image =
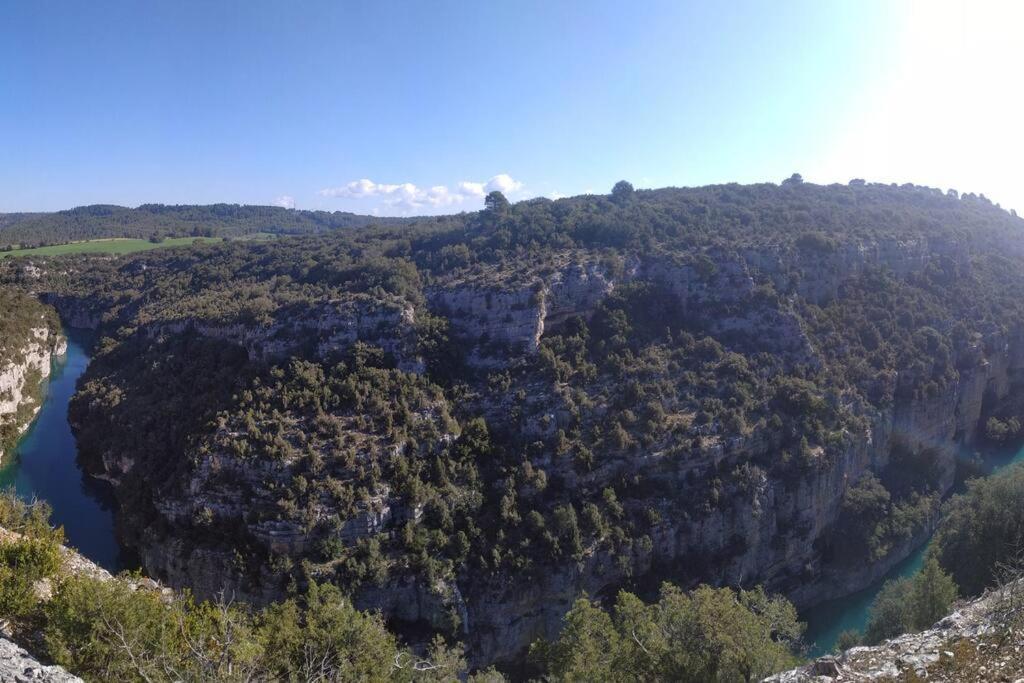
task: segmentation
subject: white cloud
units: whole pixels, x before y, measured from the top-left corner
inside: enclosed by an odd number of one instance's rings
[[[295,201],[294,197],[286,195],[278,197],[274,200],[273,205],[288,209],[295,209]]]
[[[487,183],[485,189],[489,192],[494,191],[498,191],[505,194],[517,191],[522,188],[523,184],[515,180],[507,174],[499,174],[491,178]]]
[[[463,181],[458,184],[458,189],[459,193],[468,196],[484,197],[485,193],[485,184],[476,182]]]
[[[382,209],[406,213],[425,212],[429,213],[469,204],[468,208],[480,208],[483,197],[489,192],[496,190],[506,194],[518,192],[523,188],[523,183],[506,174],[497,174],[485,182],[461,181],[451,189],[446,184],[422,188],[412,183],[388,184],[375,182],[369,179],[356,180],[341,186],[323,189],[318,193],[324,197],[354,200],[375,201],[378,205],[374,211]]]

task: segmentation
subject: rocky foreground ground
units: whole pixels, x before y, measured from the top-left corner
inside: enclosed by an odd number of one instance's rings
[[[69,673],[61,667],[43,665],[22,648],[5,638],[0,637],[0,683],[25,683],[29,682],[58,683],[74,683],[83,680]]]
[[[801,668],[779,674],[765,680],[770,683],[830,683],[872,681],[1004,682],[1024,683],[1024,583],[1018,581],[973,601],[960,604],[955,611],[924,632],[903,635],[873,647],[855,647],[839,655],[823,657]]]

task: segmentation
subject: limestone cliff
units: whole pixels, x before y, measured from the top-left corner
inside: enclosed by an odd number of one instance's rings
[[[237,322],[228,323],[189,317],[146,326],[148,336],[172,335],[190,332],[217,339],[229,341],[244,348],[253,361],[280,359],[309,352],[321,359],[343,352],[357,342],[371,343],[394,357],[399,366],[412,372],[423,372],[422,361],[418,356],[415,341],[416,312],[413,306],[397,299],[381,300],[363,296],[346,299],[297,304],[278,311],[264,321],[243,323]]]
[[[49,293],[43,293],[41,299],[48,305],[52,307],[59,313],[61,321],[68,327],[91,330],[95,330],[101,325],[104,312],[108,310],[111,303],[92,299],[86,300],[71,296],[65,296]]]
[[[25,432],[41,406],[39,383],[50,375],[52,358],[64,355],[67,350],[67,341],[62,335],[52,333],[47,325],[29,328],[27,339],[5,341],[10,348],[6,358],[0,359],[0,426],[16,436]],[[13,445],[0,442],[0,459],[4,456],[4,447]]]

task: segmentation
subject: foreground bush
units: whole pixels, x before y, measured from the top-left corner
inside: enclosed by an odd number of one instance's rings
[[[0,537],[0,619],[7,621],[29,618],[34,612],[37,600],[36,586],[39,581],[54,574],[60,565],[60,545],[63,540],[61,531],[51,529],[48,522],[50,508],[42,503],[28,504],[12,495],[0,495],[0,529],[6,530],[6,537]]]
[[[438,637],[423,657],[400,644],[378,615],[357,611],[336,586],[311,584],[301,596],[257,610],[243,604],[222,604],[195,601],[188,593],[153,590],[129,574],[112,580],[65,572],[62,566],[61,532],[48,527],[49,508],[41,504],[25,504],[9,493],[0,495],[0,620],[39,656],[49,659],[87,680],[108,681],[376,681],[452,681],[465,674],[466,664],[459,649],[451,649]],[[501,680],[494,672],[484,672],[477,680]]]
[[[462,657],[438,640],[427,658],[418,658],[400,646],[379,617],[356,611],[336,587],[313,585],[301,601],[289,600],[256,613],[239,606],[195,602],[187,595],[166,596],[150,590],[136,589],[127,580],[103,581],[73,576],[62,583],[54,598],[44,606],[44,639],[48,653],[55,662],[88,679],[166,681],[237,681],[260,680],[303,681],[369,681],[452,680],[466,668]]]
[[[872,605],[864,639],[872,645],[902,634],[926,629],[948,614],[957,594],[957,586],[951,577],[942,570],[934,556],[929,554],[920,572],[910,578],[903,578],[886,582]]]
[[[578,600],[565,618],[563,630],[558,639],[549,643],[537,642],[531,650],[533,657],[555,681],[753,681],[796,664],[795,648],[803,629],[791,604],[781,597],[769,597],[761,589],[737,592],[728,588],[719,589],[703,586],[689,593],[665,583],[658,602],[647,605],[631,593],[621,591],[610,613],[587,599]]]
[[[950,573],[965,595],[974,596],[996,583],[1000,567],[1015,562],[1024,547],[1024,465],[1017,464],[991,476],[970,481],[964,494],[954,496],[946,505],[942,521],[934,538],[933,548],[940,563]]]

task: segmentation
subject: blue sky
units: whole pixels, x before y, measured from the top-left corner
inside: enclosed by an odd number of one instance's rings
[[[559,2],[244,2],[186,1],[65,2],[0,0],[0,211],[59,209],[89,203],[256,203],[389,214],[434,213],[478,209],[486,189],[501,188],[513,199],[605,191],[622,177],[641,187],[780,180],[797,170],[815,182],[845,182],[852,177],[926,184],[985,193],[997,201],[1024,209],[1019,71],[1024,66],[1015,34],[1024,15],[1013,3],[899,2]]]

